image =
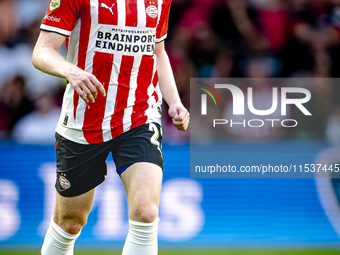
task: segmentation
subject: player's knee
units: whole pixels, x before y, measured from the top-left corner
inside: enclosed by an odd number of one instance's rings
[[[60,223],[58,225],[66,232],[70,234],[77,234],[81,231],[82,227],[86,224],[87,218],[86,216],[75,215],[65,214],[67,215],[63,215],[60,219]]]
[[[141,206],[137,206],[133,212],[134,220],[141,222],[148,223],[154,222],[157,219],[158,215],[158,209],[157,205],[155,205],[151,204],[153,205]]]

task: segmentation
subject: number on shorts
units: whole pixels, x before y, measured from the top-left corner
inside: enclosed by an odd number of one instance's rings
[[[160,131],[154,123],[150,123],[149,126],[149,130],[154,132],[154,133],[150,139],[151,143],[157,146],[157,148],[159,151],[163,159],[163,155],[161,150],[162,148],[162,147],[161,143],[158,141],[159,135],[163,136],[163,131],[160,127]]]

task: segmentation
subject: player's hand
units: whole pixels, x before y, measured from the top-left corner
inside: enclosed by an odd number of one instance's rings
[[[190,115],[186,108],[181,104],[174,104],[176,105],[171,105],[169,106],[169,110],[168,112],[170,117],[172,118],[174,126],[179,130],[181,131],[185,131],[188,127],[190,119]]]
[[[102,96],[106,96],[106,92],[103,86],[94,75],[90,74],[75,66],[74,68],[70,69],[65,77],[70,83],[74,89],[83,100],[88,103],[90,102],[94,103],[97,96],[97,89],[99,90]]]

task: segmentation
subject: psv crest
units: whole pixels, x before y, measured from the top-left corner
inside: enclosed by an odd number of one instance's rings
[[[68,179],[63,176],[60,176],[59,179],[60,186],[64,189],[66,189],[70,188],[71,185]]]
[[[50,12],[51,12],[56,9],[60,7],[61,3],[61,0],[51,0],[49,8]]]
[[[158,15],[158,11],[157,7],[153,5],[149,5],[146,9],[146,12],[148,16],[152,18],[156,18]]]

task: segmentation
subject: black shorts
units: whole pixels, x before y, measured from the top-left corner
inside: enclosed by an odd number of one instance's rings
[[[57,176],[55,187],[59,194],[65,197],[74,197],[86,193],[103,182],[107,173],[106,159],[111,151],[119,175],[131,165],[138,162],[146,162],[153,163],[159,166],[163,169],[163,155],[161,150],[162,132],[161,126],[155,123],[150,123],[139,126],[128,131],[120,135],[109,141],[101,143],[86,145],[73,142],[56,133]]]

